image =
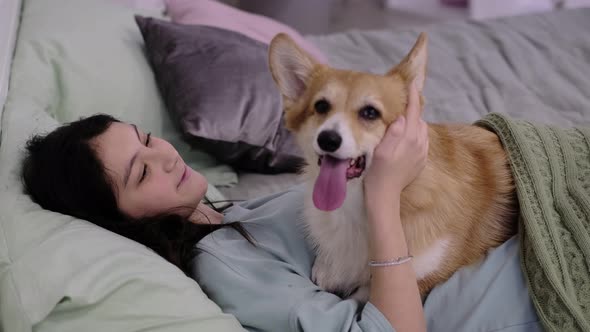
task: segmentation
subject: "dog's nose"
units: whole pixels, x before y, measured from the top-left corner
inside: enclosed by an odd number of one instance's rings
[[[318,144],[321,149],[327,152],[333,152],[337,150],[340,146],[342,142],[342,139],[338,132],[331,130],[323,131],[319,134],[317,140]]]

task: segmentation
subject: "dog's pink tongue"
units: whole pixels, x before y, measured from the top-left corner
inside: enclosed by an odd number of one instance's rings
[[[327,156],[324,156],[320,168],[320,173],[314,185],[313,198],[314,205],[320,210],[329,211],[337,209],[343,204],[346,194],[346,172],[349,164],[349,160],[342,160]]]

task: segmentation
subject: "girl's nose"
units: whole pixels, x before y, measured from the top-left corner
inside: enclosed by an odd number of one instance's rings
[[[164,155],[163,164],[163,168],[166,173],[168,173],[172,172],[175,168],[178,161],[179,160],[176,154],[172,154],[170,153],[165,156]]]

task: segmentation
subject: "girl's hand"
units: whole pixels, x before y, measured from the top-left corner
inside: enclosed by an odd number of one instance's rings
[[[421,117],[421,107],[418,92],[413,82],[409,87],[408,103],[405,118],[402,114],[388,128],[380,143],[375,148],[371,162],[364,179],[365,199],[368,195],[374,197],[391,197],[391,195],[400,195],[403,189],[417,177],[425,167],[428,153],[428,127]]]

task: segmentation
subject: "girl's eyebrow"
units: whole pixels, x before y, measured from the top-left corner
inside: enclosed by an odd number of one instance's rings
[[[137,157],[139,150],[134,153],[126,169],[124,177],[124,187],[126,187],[128,182],[132,167]],[[139,132],[136,125],[132,124],[133,129],[134,129],[138,139],[141,143],[141,140]]]

